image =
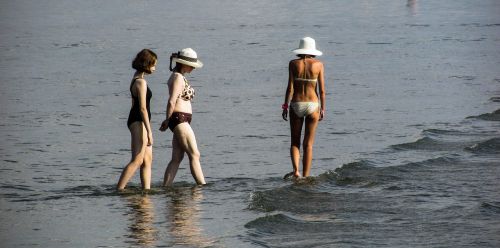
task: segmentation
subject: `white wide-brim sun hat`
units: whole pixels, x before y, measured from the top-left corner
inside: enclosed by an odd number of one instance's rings
[[[305,37],[300,40],[299,47],[298,49],[293,50],[293,53],[300,55],[300,54],[307,55],[321,56],[323,53],[320,51],[316,49],[316,43],[314,39],[310,37]]]
[[[197,53],[191,48],[185,48],[180,51],[176,54],[178,55],[173,58],[172,57],[172,61],[197,68],[202,68],[203,64],[198,58]]]

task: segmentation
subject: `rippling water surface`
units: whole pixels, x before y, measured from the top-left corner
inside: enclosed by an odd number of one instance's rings
[[[418,1],[196,1],[37,1],[22,0],[0,2],[0,104],[0,243],[6,247],[500,247],[500,76],[500,3],[496,1]],[[291,167],[288,155],[289,137],[288,125],[280,117],[291,51],[305,35],[316,38],[326,69],[327,113],[318,130],[311,178],[294,182],[280,179]],[[156,131],[162,121],[167,98],[168,54],[188,46],[196,50],[206,66],[189,76],[196,91],[193,124],[202,155],[202,165],[209,184],[203,187],[195,187],[186,162],[182,165],[173,188],[166,189],[159,187],[171,150],[171,134]],[[137,175],[126,191],[118,194],[114,189],[120,173],[130,157],[130,139],[126,124],[130,103],[128,85],[133,72],[129,67],[133,56],[144,47],[152,48],[160,57],[157,72],[147,79],[153,92],[152,106],[154,137],[153,189],[147,193],[141,192]]]

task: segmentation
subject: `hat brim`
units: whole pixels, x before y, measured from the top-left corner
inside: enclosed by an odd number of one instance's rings
[[[195,62],[188,61],[178,58],[173,58],[172,60],[177,63],[180,63],[186,65],[191,66],[195,68],[199,68],[203,67],[203,63],[199,60],[198,60]]]
[[[313,49],[295,49],[294,51],[293,49],[293,53],[297,54],[297,55],[301,54],[308,55],[321,56],[323,53],[321,51]]]

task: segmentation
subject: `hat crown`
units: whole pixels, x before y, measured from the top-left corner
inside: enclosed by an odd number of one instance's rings
[[[310,37],[305,37],[300,40],[298,49],[293,50],[294,53],[300,55],[306,55],[321,56],[322,54],[322,52],[316,49],[316,43],[314,39]]]
[[[191,48],[185,48],[180,51],[174,54],[172,54],[171,59],[171,63],[174,62],[179,63],[197,68],[202,68],[203,64],[198,58],[197,53]]]
[[[193,59],[197,59],[197,53],[191,48],[185,48],[183,49],[179,52],[179,56],[180,55],[184,57],[192,58]]]
[[[314,39],[310,37],[306,37],[301,39],[299,45],[299,49],[305,49],[312,50],[316,50],[316,43]]]

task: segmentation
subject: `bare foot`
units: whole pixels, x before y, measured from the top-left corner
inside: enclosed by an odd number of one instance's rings
[[[294,171],[290,172],[286,174],[285,175],[283,178],[284,180],[293,179],[291,178],[296,179],[297,179],[301,177],[300,173],[298,172],[292,172]]]

